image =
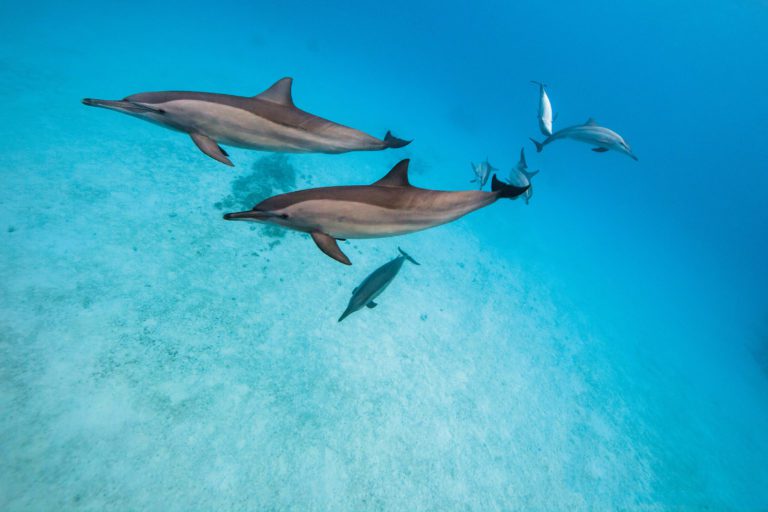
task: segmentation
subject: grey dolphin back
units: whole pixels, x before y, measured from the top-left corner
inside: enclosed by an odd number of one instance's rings
[[[408,254],[399,247],[398,246],[398,250],[402,256],[403,257],[407,260],[416,265],[420,265],[420,263],[419,263]]]

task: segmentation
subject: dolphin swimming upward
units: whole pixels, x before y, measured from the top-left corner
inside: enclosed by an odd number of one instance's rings
[[[638,159],[633,153],[630,147],[619,134],[607,128],[598,125],[593,118],[589,118],[585,124],[565,128],[554,133],[548,137],[542,142],[537,141],[532,138],[530,139],[536,146],[537,152],[541,152],[545,146],[556,140],[561,139],[568,138],[586,143],[595,146],[592,150],[601,153],[610,150],[614,150],[627,155],[637,161]]]
[[[407,260],[416,265],[421,265],[401,249],[398,249],[401,255],[383,265],[368,276],[358,287],[353,290],[352,295],[346,309],[338,320],[340,322],[353,313],[361,309],[365,306],[369,308],[373,308],[378,305],[374,300],[384,291],[396,276],[400,270],[404,262]]]
[[[511,170],[509,177],[509,183],[516,186],[523,187],[527,187],[527,189],[520,197],[524,197],[527,206],[532,196],[533,188],[531,181],[534,176],[539,173],[539,170],[533,171],[528,170],[527,164],[524,152],[524,148],[521,148],[520,157],[519,161],[516,167]]]
[[[536,81],[532,81],[530,82],[539,86],[539,93],[540,95],[538,113],[538,119],[540,131],[546,136],[552,135],[553,131],[553,113],[550,101],[545,89],[546,88],[546,84]]]
[[[410,185],[408,178],[409,159],[405,159],[394,166],[387,175],[371,185],[326,187],[296,191],[271,197],[256,205],[251,211],[224,214],[225,220],[242,220],[280,225],[286,228],[308,233],[324,253],[342,263],[350,265],[350,261],[338,246],[337,240],[387,237],[415,232],[448,223],[476,210],[491,204],[501,198],[514,198],[524,193],[528,187],[518,187],[500,182],[494,174],[492,181],[492,192],[474,191],[447,192],[417,188]]]
[[[294,105],[291,92],[292,78],[283,78],[262,93],[252,97],[245,97],[211,93],[189,92],[151,92],[135,94],[118,101],[85,98],[83,104],[114,110],[138,117],[171,129],[187,133],[202,152],[214,159],[227,165],[233,166],[227,154],[217,143],[250,149],[294,153],[338,153],[403,147],[410,142],[396,138],[388,131],[383,141],[358,130],[335,123],[300,110]]]
[[[479,187],[477,188],[481,189],[484,187],[493,171],[498,170],[489,163],[488,158],[486,158],[486,161],[479,164],[471,163],[472,170],[475,175],[474,179],[470,180],[470,183],[479,182]]]

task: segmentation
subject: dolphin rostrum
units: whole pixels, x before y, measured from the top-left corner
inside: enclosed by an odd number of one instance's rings
[[[85,98],[83,104],[119,111],[190,135],[193,141],[202,152],[221,163],[232,166],[227,153],[218,144],[268,151],[294,153],[338,153],[403,147],[410,142],[396,138],[389,131],[382,140],[355,129],[344,126],[300,110],[294,105],[291,92],[292,78],[282,78],[261,94],[251,97],[245,97],[222,94],[178,91],[138,93],[116,101]]]
[[[627,155],[637,161],[638,159],[633,153],[630,147],[619,134],[607,128],[598,125],[594,118],[590,118],[582,125],[578,125],[565,128],[554,133],[548,137],[542,142],[530,139],[536,146],[537,152],[541,152],[545,146],[556,140],[568,138],[586,143],[594,146],[591,150],[599,153],[606,152],[610,150],[614,150]]]
[[[531,181],[534,176],[539,173],[539,170],[533,171],[529,171],[528,169],[524,152],[524,148],[521,148],[520,159],[516,167],[511,170],[509,177],[509,183],[516,186],[523,187],[528,187],[526,191],[519,197],[524,197],[527,206],[532,196],[533,189]]]
[[[424,189],[412,186],[408,179],[409,160],[405,159],[396,164],[385,176],[371,185],[326,187],[302,190],[270,197],[255,206],[252,210],[225,214],[223,219],[250,221],[273,224],[301,232],[309,233],[322,252],[340,262],[349,265],[350,261],[338,246],[337,240],[375,238],[400,235],[427,229],[453,221],[469,213],[489,205],[501,198],[514,198],[524,193],[527,187],[518,187],[504,183],[493,176],[492,183],[492,192],[476,191],[461,191],[453,192]]]
[[[399,247],[400,256],[399,256],[380,267],[368,276],[358,287],[353,290],[352,295],[346,309],[338,320],[340,322],[353,313],[361,309],[365,306],[372,309],[378,305],[374,300],[384,291],[396,276],[400,270],[404,262],[407,260],[416,265],[421,265]]]
[[[546,88],[546,84],[536,81],[532,81],[530,82],[539,86],[539,95],[540,93],[538,112],[538,120],[540,131],[546,136],[552,135],[553,131],[553,113],[550,101],[545,89]]]
[[[486,161],[479,164],[471,163],[472,169],[475,175],[474,179],[470,180],[470,183],[479,182],[479,189],[483,188],[487,182],[492,172],[498,170],[492,166],[489,162],[487,157]]]

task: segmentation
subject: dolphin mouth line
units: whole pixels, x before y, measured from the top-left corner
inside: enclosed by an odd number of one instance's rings
[[[85,98],[81,101],[84,105],[104,108],[114,110],[121,110],[139,113],[143,112],[150,113],[163,114],[166,112],[163,109],[140,103],[127,100],[105,100],[89,98]]]
[[[223,215],[223,220],[252,220],[259,221],[273,218],[288,219],[288,214],[278,214],[276,213],[254,209],[252,210],[237,212],[227,213]]]

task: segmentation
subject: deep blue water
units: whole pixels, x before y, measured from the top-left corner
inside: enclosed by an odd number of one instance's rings
[[[0,11],[0,332],[0,509],[15,510],[764,510],[768,507],[768,236],[765,118],[768,113],[768,4],[762,0],[726,2],[571,2],[420,5],[404,2],[298,4],[212,3],[2,3]],[[375,181],[401,158],[411,158],[411,182],[424,188],[469,189],[470,162],[487,158],[506,175],[523,145],[536,176],[532,203],[503,201],[446,226],[399,238],[351,241],[342,246],[355,264],[347,268],[323,256],[305,236],[223,222],[220,215],[252,193]],[[254,95],[284,76],[293,76],[295,103],[308,111],[382,137],[386,130],[415,141],[403,150],[265,159],[264,153],[231,148],[234,170],[199,154],[188,137],[122,115],[83,107],[82,97],[121,98],[134,92],[176,89]],[[558,128],[594,118],[626,137],[640,161],[565,140],[535,154],[537,90],[529,80],[547,81]],[[353,288],[376,267],[396,256],[399,244],[423,265],[405,267],[376,307],[337,323]]]

